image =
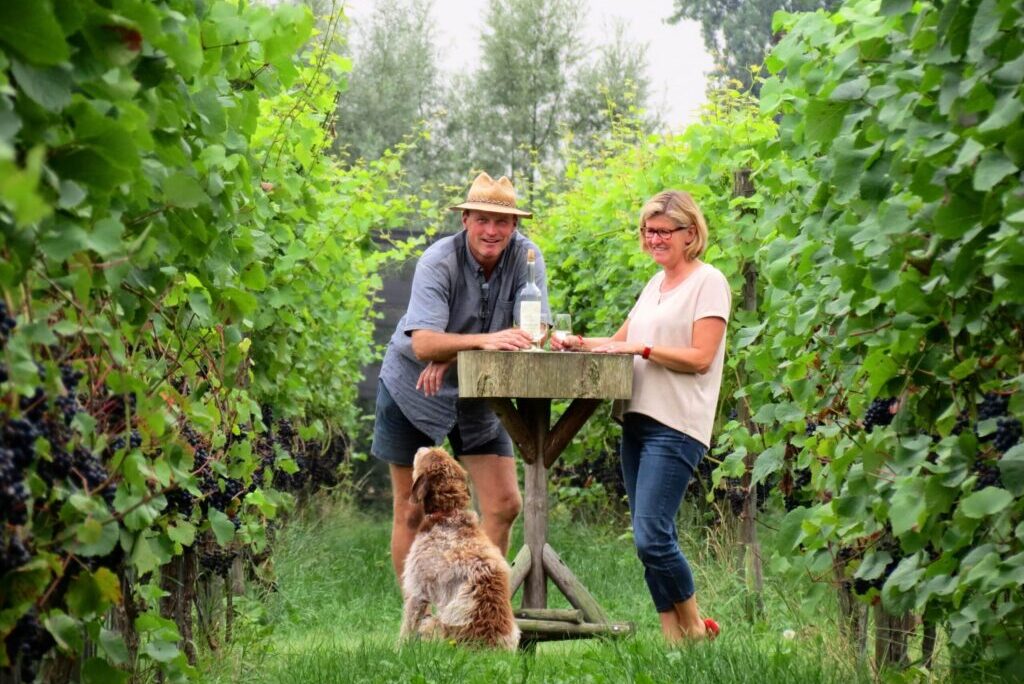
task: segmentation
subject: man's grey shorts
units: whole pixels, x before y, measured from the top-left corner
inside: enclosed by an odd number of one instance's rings
[[[370,454],[379,459],[397,465],[412,467],[415,453],[421,447],[436,446],[431,438],[414,426],[406,417],[394,400],[383,383],[379,381],[376,402],[374,431]],[[466,448],[461,437],[457,424],[448,435],[448,440],[455,456],[496,454],[507,457],[513,457],[513,447],[511,439],[504,428],[499,428],[499,434],[489,441]]]

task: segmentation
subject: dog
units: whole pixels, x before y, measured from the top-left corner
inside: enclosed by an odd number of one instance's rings
[[[451,640],[457,643],[513,650],[519,645],[520,632],[511,608],[510,570],[505,558],[480,528],[478,517],[471,509],[467,473],[443,448],[420,448],[414,457],[412,501],[423,505],[424,517],[408,554],[403,575],[404,612],[399,641],[407,641],[415,636]],[[432,604],[435,614],[427,617]]]

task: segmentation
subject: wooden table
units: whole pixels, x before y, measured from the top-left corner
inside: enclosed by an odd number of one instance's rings
[[[546,640],[584,638],[599,635],[622,635],[632,632],[632,624],[611,622],[599,603],[573,574],[547,542],[548,504],[548,470],[604,399],[629,399],[632,389],[632,356],[575,352],[529,352],[465,351],[458,354],[457,364],[460,398],[486,398],[514,441],[525,463],[524,544],[512,563],[512,594],[523,586],[522,605],[516,614],[525,645]],[[572,605],[574,610],[547,609],[547,581],[548,577]],[[571,403],[554,426],[550,426],[552,399],[570,399]]]

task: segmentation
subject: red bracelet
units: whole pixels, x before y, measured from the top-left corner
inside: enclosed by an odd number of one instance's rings
[[[643,348],[641,356],[645,360],[649,359],[649,357],[652,351],[652,346],[649,344],[645,344]]]

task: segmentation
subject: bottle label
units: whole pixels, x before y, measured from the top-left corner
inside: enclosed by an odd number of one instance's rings
[[[522,301],[520,312],[520,327],[534,337],[540,335],[541,325],[541,307],[540,302],[532,301]]]

